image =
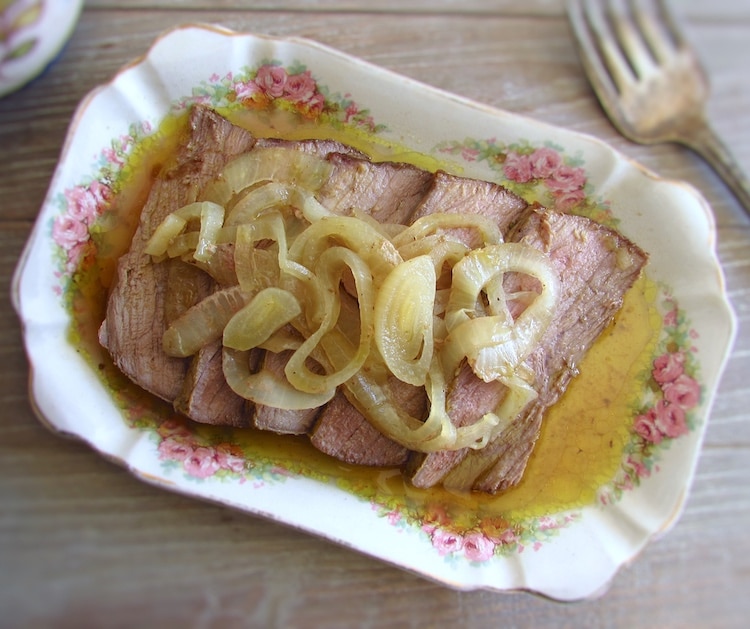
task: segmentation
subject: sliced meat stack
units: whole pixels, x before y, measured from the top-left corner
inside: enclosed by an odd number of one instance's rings
[[[205,107],[195,107],[190,114],[187,137],[169,163],[165,164],[155,180],[129,250],[119,261],[99,337],[118,367],[142,388],[174,404],[175,409],[198,422],[309,435],[313,446],[345,462],[364,465],[402,467],[416,487],[427,488],[441,484],[451,488],[496,493],[519,482],[537,438],[545,411],[558,400],[577,371],[577,365],[622,305],[624,295],[638,277],[648,258],[640,249],[617,232],[585,218],[528,206],[526,202],[498,184],[454,176],[443,172],[431,173],[408,164],[372,161],[354,149],[330,140],[293,141],[258,139]],[[233,271],[213,278],[206,270],[178,259],[155,262],[144,250],[148,240],[166,215],[195,200],[233,158],[259,147],[275,147],[315,154],[328,160],[331,172],[315,196],[328,210],[342,215],[367,214],[379,222],[406,224],[433,213],[479,214],[496,222],[506,241],[523,242],[547,254],[560,278],[561,296],[555,316],[537,347],[524,364],[533,375],[537,398],[490,444],[479,450],[466,449],[426,454],[411,452],[379,433],[353,405],[342,386],[330,402],[319,409],[295,411],[258,407],[234,393],[223,376],[221,335],[188,358],[171,358],[163,349],[163,336],[171,323],[205,298],[238,299]],[[481,381],[465,364],[448,390],[448,412],[456,426],[471,425],[498,405],[507,391],[502,383]],[[413,417],[426,417],[429,404],[425,390],[391,377],[388,384],[392,396]],[[254,349],[251,362],[281,373],[287,357]],[[508,294],[535,290],[534,278],[508,273],[503,280]],[[356,299],[342,304],[351,319],[359,317]],[[471,247],[473,234],[468,231],[458,236]],[[230,246],[218,254],[233,259]]]

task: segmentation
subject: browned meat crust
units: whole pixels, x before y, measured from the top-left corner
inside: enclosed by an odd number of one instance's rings
[[[385,162],[373,162],[341,153],[333,153],[327,157],[333,168],[331,175],[318,194],[318,200],[331,211],[343,215],[350,215],[357,211],[368,214],[380,222],[405,224],[415,208],[423,197],[432,180],[432,174],[408,164]]]
[[[167,326],[165,302],[171,264],[153,264],[150,257],[144,253],[145,244],[163,219],[172,212],[195,199],[199,190],[218,175],[229,159],[251,149],[255,142],[254,137],[207,108],[193,108],[189,121],[189,136],[171,163],[165,164],[154,182],[129,251],[118,260],[117,272],[108,302],[106,316],[100,331],[100,341],[109,351],[120,370],[146,390],[168,401],[174,400],[181,392],[189,360],[167,356],[162,348],[162,338]],[[208,294],[205,285],[203,290],[196,290],[196,300]]]
[[[265,405],[257,405],[252,420],[252,425],[258,429],[267,430],[283,434],[305,434],[309,432],[322,409],[317,408],[298,410],[281,409]],[[284,368],[293,352],[287,351],[277,353],[266,351],[263,360],[264,368],[279,376],[283,376]],[[323,373],[313,365],[311,369],[316,372]]]
[[[400,466],[406,463],[409,453],[407,449],[382,434],[367,421],[364,417],[348,400],[343,392],[339,391],[322,411],[320,422],[316,424],[310,435],[311,442],[318,450],[347,463],[372,466]],[[424,413],[423,395],[421,392],[406,398],[415,406],[414,401]]]
[[[176,410],[195,421],[208,424],[238,427],[248,427],[251,403],[234,393],[227,383],[222,368],[222,340],[217,340],[200,349],[192,360],[184,381],[180,395],[173,401]],[[254,356],[256,363],[259,357],[257,351]]]
[[[485,216],[496,222],[504,236],[521,216],[527,205],[524,200],[496,183],[461,177],[438,171],[428,192],[410,218],[411,223],[424,216],[436,213],[463,214],[475,214]],[[479,243],[469,237],[463,240],[472,248]]]

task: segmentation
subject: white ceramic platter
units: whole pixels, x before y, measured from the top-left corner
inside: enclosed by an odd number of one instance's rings
[[[31,366],[31,396],[41,419],[56,431],[81,438],[106,457],[119,462],[148,482],[292,525],[459,589],[527,590],[565,601],[600,595],[617,571],[676,521],[688,494],[716,387],[734,335],[734,322],[714,249],[715,233],[710,207],[690,186],[658,179],[597,140],[473,103],[373,66],[310,41],[237,34],[212,26],[190,25],[160,36],[146,56],[131,64],[82,102],[75,116],[46,200],[17,270],[13,292]],[[254,449],[247,435],[203,429],[165,411],[163,406],[134,399],[86,353],[74,322],[86,316],[75,307],[81,273],[98,254],[96,234],[103,228],[119,175],[130,154],[166,118],[198,101],[226,111],[283,111],[285,116],[335,126],[408,148],[477,178],[497,180],[532,200],[608,220],[650,254],[651,317],[660,330],[641,371],[629,374],[637,393],[622,416],[626,430],[612,477],[601,482],[589,502],[562,509],[526,510],[524,517],[491,516],[417,495],[388,491],[388,482],[372,484],[314,467],[295,456]]]

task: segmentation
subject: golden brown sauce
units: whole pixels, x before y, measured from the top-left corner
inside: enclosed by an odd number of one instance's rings
[[[547,412],[540,436],[520,485],[497,496],[452,493],[442,489],[419,490],[406,483],[398,470],[361,467],[344,464],[315,450],[304,437],[281,436],[249,429],[236,430],[196,425],[196,432],[217,442],[229,439],[243,448],[249,460],[262,461],[330,480],[363,497],[382,500],[393,497],[406,502],[423,514],[439,504],[449,512],[454,509],[509,522],[580,507],[595,501],[598,488],[611,481],[621,463],[623,449],[629,440],[633,401],[639,393],[636,375],[648,368],[662,323],[655,307],[657,287],[645,276],[626,295],[622,310],[579,365],[580,374],[573,380],[560,402]],[[97,331],[105,313],[107,289],[111,284],[117,258],[126,251],[154,175],[173,150],[184,122],[183,118],[171,118],[132,154],[113,209],[98,240],[100,255],[93,267],[76,282],[80,291],[72,306],[78,324],[70,331],[75,341],[83,346],[112,391],[117,391],[125,407],[135,407],[164,418],[175,416],[170,406],[148,395],[121,375],[97,341]],[[312,138],[340,140],[367,153],[375,159],[400,159],[431,170],[450,167],[431,157],[409,151],[357,130],[299,124],[299,119],[286,113],[267,114],[222,112],[257,135],[295,139]]]

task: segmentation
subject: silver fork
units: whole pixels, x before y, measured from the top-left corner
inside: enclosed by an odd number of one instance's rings
[[[605,111],[613,123],[624,136],[639,143],[677,142],[689,147],[704,158],[727,184],[743,207],[750,213],[750,182],[724,143],[719,139],[706,118],[705,105],[708,95],[708,82],[696,56],[685,39],[663,0],[568,0],[568,15],[578,46],[583,67]]]

